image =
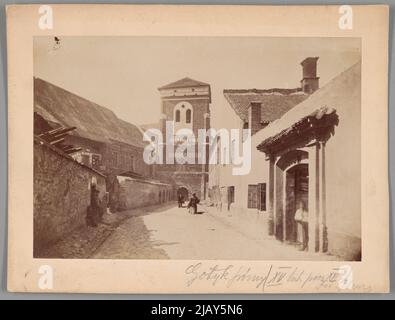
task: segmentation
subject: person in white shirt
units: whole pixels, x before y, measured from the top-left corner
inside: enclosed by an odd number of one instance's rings
[[[299,206],[295,213],[295,214],[294,218],[296,222],[301,224],[302,234],[302,246],[300,250],[303,251],[308,250],[308,239],[309,241],[308,234],[308,212],[306,204],[302,199],[299,203]]]

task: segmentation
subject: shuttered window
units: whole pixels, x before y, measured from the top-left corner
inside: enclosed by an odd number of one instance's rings
[[[266,211],[266,183],[261,183],[254,185],[252,184],[248,185],[248,208],[257,209],[261,211]]]
[[[258,191],[258,187],[259,186],[250,184],[249,186],[248,184],[248,208],[257,208],[258,201],[257,200]]]
[[[258,203],[259,201],[258,209],[261,211],[266,211],[266,183],[259,183],[258,186]]]

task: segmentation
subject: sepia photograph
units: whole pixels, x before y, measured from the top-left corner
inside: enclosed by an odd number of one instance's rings
[[[388,99],[388,6],[332,5],[328,6],[154,5],[16,5],[7,7],[8,137],[8,165],[7,290],[14,292],[109,294],[212,294],[381,293],[389,291],[389,260]],[[152,312],[165,315],[169,310],[159,305]],[[233,313],[242,309],[227,304]]]
[[[361,42],[359,38],[213,37],[70,37],[34,37],[34,258],[101,259],[310,260],[361,261],[361,241]]]

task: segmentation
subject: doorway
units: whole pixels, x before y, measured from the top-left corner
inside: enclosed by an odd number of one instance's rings
[[[279,157],[274,166],[273,177],[274,185],[273,187],[274,197],[273,201],[274,205],[274,211],[273,232],[277,240],[295,242],[301,240],[301,231],[294,218],[298,202],[305,200],[306,209],[308,205],[308,177],[309,173],[308,156],[308,152],[300,149],[296,149],[288,152]]]

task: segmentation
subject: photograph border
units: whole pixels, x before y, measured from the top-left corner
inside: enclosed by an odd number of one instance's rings
[[[389,292],[389,244],[388,240],[389,218],[388,197],[387,104],[388,33],[388,6],[352,6],[355,18],[353,30],[342,30],[338,28],[339,6],[289,6],[285,7],[253,6],[125,6],[96,5],[89,8],[89,23],[76,5],[53,5],[57,13],[54,30],[48,31],[39,30],[37,23],[38,5],[28,6],[11,6],[7,8],[8,37],[9,125],[9,243],[8,290],[13,291],[37,292],[41,266],[52,265],[55,274],[53,292],[169,293],[262,293]],[[263,287],[250,282],[239,283],[232,288],[221,282],[201,281],[188,286],[185,270],[197,261],[81,261],[32,259],[32,189],[29,185],[32,180],[32,163],[26,162],[26,154],[32,154],[31,137],[25,132],[32,132],[32,35],[63,35],[78,34],[79,30],[91,35],[100,33],[125,35],[132,30],[133,34],[213,35],[307,36],[342,36],[362,38],[362,184],[362,237],[364,256],[362,262],[347,262],[353,272],[354,288],[344,288],[329,281],[312,281],[310,286],[301,287],[294,283],[275,286]],[[337,262],[291,262],[287,263],[274,261],[231,261],[234,266],[251,268],[264,278],[274,268],[297,267],[320,279],[327,277],[344,264]],[[204,267],[209,270],[212,264],[203,260]],[[75,276],[76,282],[69,282],[70,273]],[[237,26],[232,23],[235,16],[239,16]],[[130,275],[131,266],[136,270],[135,275]],[[276,19],[279,15],[287,25]],[[18,145],[26,146],[22,151]],[[374,211],[376,216],[367,215]],[[378,145],[377,140],[385,143]],[[71,18],[74,24],[68,24]],[[373,168],[368,163],[375,163]],[[179,28],[180,24],[187,28]],[[26,190],[23,194],[18,190]]]

